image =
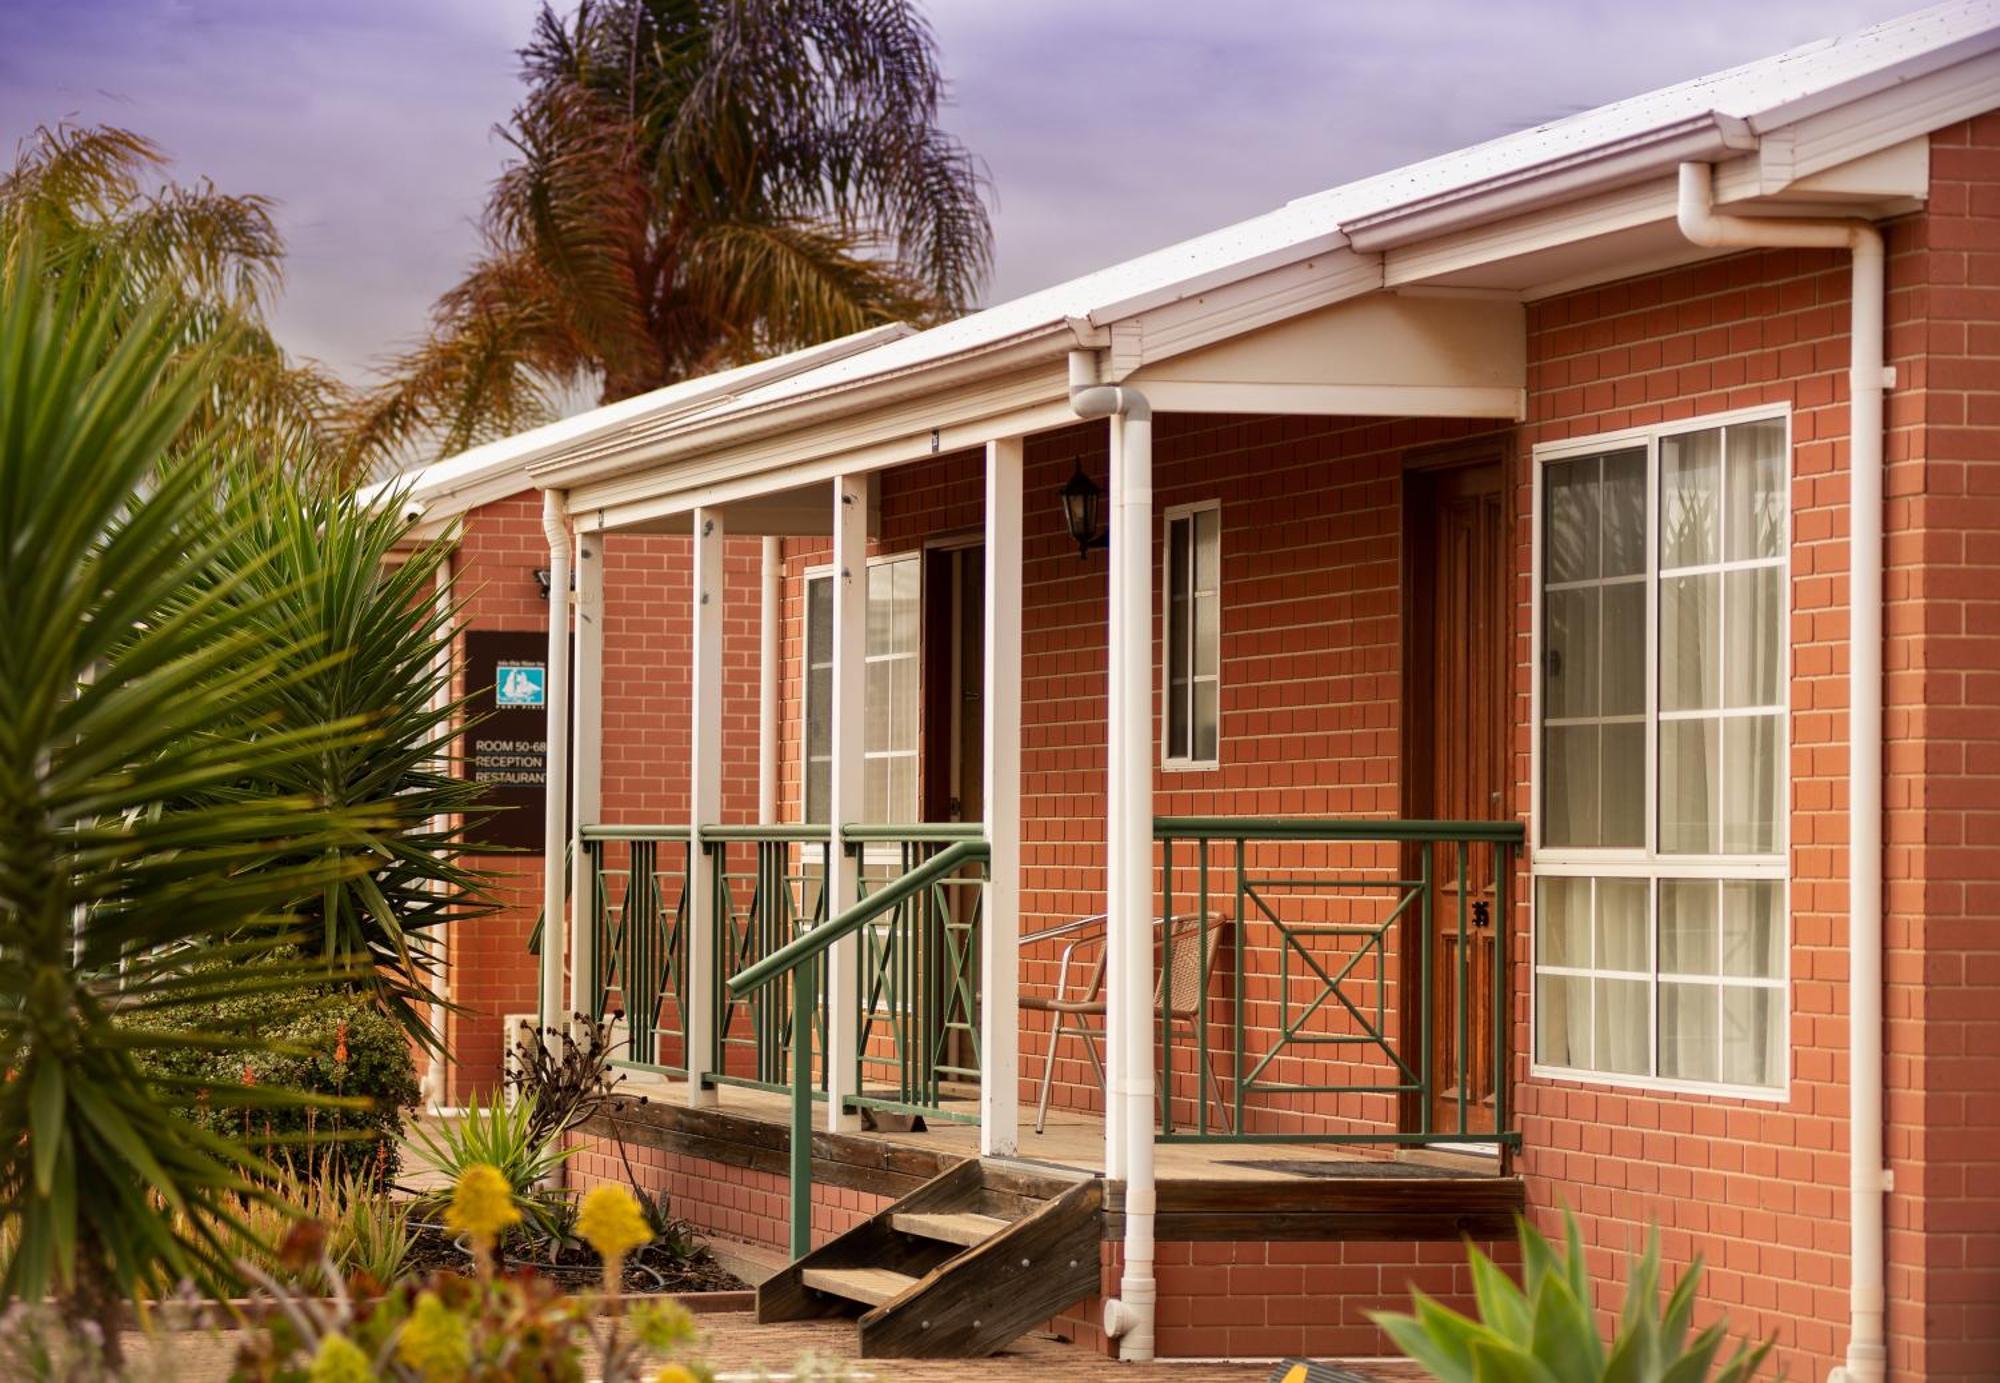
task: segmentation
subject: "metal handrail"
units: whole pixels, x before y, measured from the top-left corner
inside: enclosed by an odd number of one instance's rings
[[[1517,821],[1473,821],[1348,818],[1338,819],[1300,817],[1159,817],[1154,822],[1154,839],[1189,838],[1235,841],[1309,840],[1319,842],[1391,843],[1447,842],[1522,843],[1526,837],[1523,824]]]
[[[789,1143],[790,1247],[794,1260],[804,1256],[811,1248],[811,1019],[817,1000],[813,964],[836,942],[858,931],[886,911],[970,863],[990,858],[989,845],[983,839],[961,840],[855,903],[840,915],[802,935],[727,980],[729,994],[739,999],[790,972],[793,976],[793,1062]]]
[[[741,998],[808,960],[813,959],[884,912],[969,863],[986,861],[991,853],[986,840],[960,840],[918,866],[870,893],[838,916],[800,936],[726,981],[731,996]]]

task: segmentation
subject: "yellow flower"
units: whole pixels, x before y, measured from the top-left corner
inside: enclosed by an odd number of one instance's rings
[[[696,1330],[693,1315],[678,1302],[653,1300],[636,1305],[630,1314],[629,1321],[637,1337],[644,1346],[657,1353],[666,1353],[690,1342],[695,1338]]]
[[[448,1228],[470,1234],[477,1244],[489,1245],[505,1230],[521,1220],[521,1214],[515,1203],[511,1187],[502,1173],[495,1167],[484,1163],[471,1165],[459,1177],[444,1220]]]
[[[684,1365],[677,1363],[669,1363],[664,1365],[654,1374],[652,1383],[701,1383],[700,1378],[691,1370]]]
[[[402,1362],[417,1372],[429,1383],[450,1383],[463,1377],[471,1363],[471,1345],[467,1323],[464,1318],[448,1309],[434,1292],[427,1291],[420,1294],[400,1336],[397,1352]]]
[[[373,1383],[375,1375],[367,1357],[359,1347],[342,1335],[332,1334],[324,1338],[313,1359],[307,1375],[309,1383]]]
[[[634,1197],[622,1186],[604,1182],[584,1195],[576,1225],[578,1233],[607,1261],[619,1261],[632,1250],[650,1242],[654,1235]]]

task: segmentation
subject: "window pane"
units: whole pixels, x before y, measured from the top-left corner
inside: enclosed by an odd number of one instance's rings
[[[1667,974],[1714,975],[1717,971],[1716,884],[1708,880],[1663,880],[1660,885],[1659,919],[1660,933],[1660,970]]]
[[[1778,715],[1733,717],[1725,721],[1722,748],[1727,770],[1722,817],[1721,849],[1726,854],[1772,854],[1780,850],[1783,779],[1779,729],[1783,721]]]
[[[1645,711],[1645,585],[1638,581],[1603,587],[1603,606],[1601,676],[1601,708],[1604,715],[1637,715]]]
[[[1598,714],[1597,672],[1599,664],[1598,641],[1601,589],[1594,587],[1550,592],[1546,598],[1544,715],[1551,718],[1590,717]]]
[[[1777,978],[1783,974],[1785,925],[1781,909],[1782,885],[1776,880],[1729,881],[1722,884],[1721,949],[1721,972],[1726,975]]]
[[[1599,573],[1599,521],[1597,495],[1600,464],[1596,457],[1551,465],[1545,469],[1546,508],[1544,534],[1546,580],[1553,582],[1565,582],[1595,578]]]
[[[1712,563],[1719,559],[1720,430],[1713,429],[1661,439],[1661,511],[1660,566],[1664,569]]]
[[[1720,578],[1715,575],[1663,578],[1660,583],[1660,707],[1665,711],[1714,708],[1718,703],[1719,610]]]
[[[868,567],[865,624],[865,647],[869,653],[894,651],[895,645],[893,624],[894,614],[894,581],[895,565],[876,563]]]
[[[1597,882],[1596,946],[1594,969],[1650,972],[1651,964],[1647,922],[1648,881],[1641,879],[1606,879]]]
[[[863,761],[863,822],[880,824],[891,822],[888,778],[890,761],[881,757],[870,757]]]
[[[1607,1072],[1629,1074],[1648,1074],[1650,1067],[1648,1032],[1648,986],[1643,980],[1595,980],[1595,1034],[1594,1069]]]
[[[1664,982],[1659,987],[1660,1019],[1660,1075],[1665,1078],[1692,1081],[1715,1081],[1717,1077],[1717,987],[1712,983],[1697,984]]]
[[[828,806],[830,798],[830,759],[817,759],[808,764],[806,779],[806,821],[816,823],[826,823],[829,815]]]
[[[1727,430],[1727,470],[1726,555],[1729,561],[1776,556],[1782,554],[1787,506],[1784,455],[1785,422],[1780,418],[1735,425]]]
[[[1643,448],[1604,457],[1600,504],[1602,517],[1602,574],[1607,577],[1641,575],[1646,569],[1645,527],[1646,521],[1646,455]]]
[[[1598,751],[1600,732],[1596,726],[1550,727],[1545,731],[1543,840],[1550,846],[1589,846],[1599,844]]]
[[[874,661],[866,664],[864,702],[864,752],[874,754],[894,747],[891,735],[891,718],[893,699],[893,679],[898,663]],[[872,816],[870,820],[881,820]]]
[[[1602,738],[1601,783],[1601,806],[1600,843],[1607,847],[1638,847],[1644,845],[1645,773],[1645,724],[1637,722],[1605,725]]]
[[[1785,994],[1780,989],[1725,986],[1722,990],[1722,1047],[1720,1055],[1720,1079],[1726,1083],[1750,1086],[1775,1086],[1782,1083],[1785,1072]]]
[[[809,672],[807,680],[807,755],[822,758],[830,753],[832,672],[830,668],[820,667]]]
[[[1194,758],[1203,761],[1214,761],[1218,754],[1219,722],[1218,685],[1213,679],[1194,683]]]
[[[1548,1065],[1585,1069],[1590,1067],[1590,979],[1583,977],[1537,975],[1536,980],[1536,1044],[1538,1061]]]
[[[1591,883],[1589,879],[1545,877],[1537,880],[1536,907],[1534,918],[1536,959],[1539,964],[1564,967],[1587,968],[1590,963],[1589,919]]]
[[[1166,756],[1170,759],[1185,759],[1191,757],[1190,684],[1184,675],[1170,673],[1166,699]]]
[[[920,814],[917,804],[916,777],[917,760],[914,756],[900,755],[888,760],[888,794],[884,809],[886,814],[882,819],[892,822],[916,821]]]
[[[1220,512],[1219,507],[1197,511],[1193,516],[1196,533],[1196,559],[1194,571],[1194,589],[1199,592],[1213,592],[1220,590],[1219,538],[1220,528]]]
[[[1785,644],[1783,625],[1783,570],[1777,566],[1726,572],[1725,583],[1727,646],[1724,662],[1724,704],[1733,707],[1778,705],[1782,700],[1780,684]]]
[[[832,608],[830,579],[824,576],[809,578],[807,585],[807,658],[812,663],[827,663],[831,656],[831,634]]]
[[[1719,722],[1705,719],[1663,722],[1660,727],[1659,785],[1659,849],[1665,853],[1713,854],[1717,847]]]
[[[1217,594],[1211,592],[1196,597],[1194,605],[1195,614],[1194,669],[1197,675],[1214,675],[1218,672],[1219,652],[1219,622],[1220,600]]]

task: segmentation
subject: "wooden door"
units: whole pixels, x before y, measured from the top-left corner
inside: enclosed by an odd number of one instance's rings
[[[984,546],[964,545],[929,550],[924,578],[923,811],[927,822],[981,822],[984,809]],[[937,992],[936,1010],[942,1064],[957,1075],[946,1083],[977,1093],[967,1074],[977,1066],[973,1033],[977,1018],[964,999],[976,999],[977,985],[955,989],[953,975],[964,947],[977,941],[967,932],[952,937],[934,936],[932,958],[925,967]],[[954,888],[957,904],[970,908],[974,886]],[[979,870],[967,869],[966,879],[977,878]]]
[[[1405,815],[1414,819],[1491,820],[1506,816],[1508,580],[1503,465],[1499,460],[1408,472],[1406,488],[1406,558]],[[1420,998],[1406,1013],[1406,1052],[1421,1050],[1424,1006],[1428,1004],[1431,1084],[1430,1129],[1481,1134],[1493,1131],[1494,1011],[1494,859],[1491,847],[1440,845],[1429,848],[1433,891],[1430,984],[1424,993],[1419,945],[1405,945],[1404,991]],[[1420,943],[1420,932],[1410,927],[1405,941]]]

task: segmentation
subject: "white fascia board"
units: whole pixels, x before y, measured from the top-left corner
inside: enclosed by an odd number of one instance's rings
[[[1348,245],[1348,236],[1341,230],[1330,230],[1279,249],[1231,263],[1140,294],[1090,307],[1085,320],[1100,328],[1185,301],[1272,271],[1331,254]]]
[[[1526,416],[1526,390],[1502,386],[1268,383],[1163,380],[1146,382],[1143,393],[1159,412],[1230,414],[1282,414],[1345,417],[1404,417],[1481,418],[1518,421]]]
[[[1503,174],[1402,206],[1350,219],[1344,227],[1354,248],[1371,252],[1390,249],[1468,226],[1509,218],[1652,176],[1686,161],[1717,162],[1755,148],[1755,140],[1746,122],[1712,112],[1629,138]]]
[[[392,493],[405,493],[425,507],[427,522],[463,513],[495,501],[539,488],[528,468],[551,455],[596,444],[629,431],[641,433],[728,403],[733,397],[911,335],[915,329],[904,323],[889,324],[610,404],[476,447],[368,487],[356,496],[361,504],[371,504]]]
[[[1753,132],[1759,135],[1849,107],[1859,106],[1878,96],[1893,96],[1912,83],[1977,58],[1990,56],[2000,49],[2000,29],[1985,26],[1952,41],[1917,51],[1897,62],[1883,64],[1849,80],[1760,110],[1746,118]],[[1916,16],[1910,22],[1915,28]]]
[[[1381,259],[1338,247],[1325,255],[1294,262],[1155,307],[1111,324],[1109,358],[1104,383],[1116,383],[1145,366],[1377,290],[1383,283]]]
[[[821,391],[787,395],[763,404],[709,413],[689,419],[684,427],[636,446],[608,445],[595,451],[567,452],[531,467],[534,481],[545,488],[569,489],[728,451],[741,445],[776,439],[780,448],[809,444],[811,437],[843,419],[911,401],[931,410],[955,392],[1052,362],[1063,363],[1076,338],[1067,321],[1060,321],[977,349],[893,371],[859,377]]]
[[[1802,180],[1996,108],[2000,103],[2000,32],[1983,36],[1989,49],[1961,62],[1871,94],[1863,98],[1772,128],[1787,141],[1791,177]]]

